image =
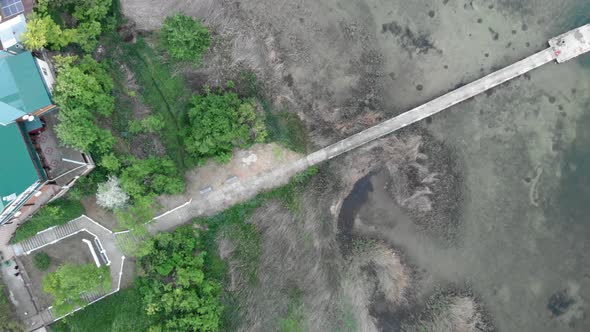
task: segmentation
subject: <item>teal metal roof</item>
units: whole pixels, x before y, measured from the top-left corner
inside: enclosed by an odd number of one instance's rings
[[[0,137],[2,157],[0,163],[0,212],[5,208],[3,207],[11,202],[8,200],[3,200],[3,198],[13,195],[18,196],[37,181],[39,180],[39,175],[35,167],[17,123],[13,123],[6,126],[0,126]]]
[[[0,125],[5,126],[17,119],[25,115],[26,113],[14,107],[9,104],[0,101]]]
[[[46,88],[36,64],[30,52],[21,53],[21,54],[5,57],[0,57],[0,124],[7,124],[24,115],[24,113],[30,113],[47,106],[51,104],[50,96]]]

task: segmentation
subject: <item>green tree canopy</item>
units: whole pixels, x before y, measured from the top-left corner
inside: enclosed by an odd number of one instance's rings
[[[183,61],[190,61],[198,63],[201,61],[202,55],[209,47],[211,42],[210,34],[207,28],[203,26],[200,22],[195,20],[191,17],[179,14],[173,16],[167,17],[164,21],[161,28],[161,47],[165,49],[174,60]]]
[[[70,56],[67,57],[56,57],[55,61],[58,74],[54,88],[54,101],[61,109],[58,115],[59,123],[56,129],[58,136],[63,144],[84,151],[97,150],[104,154],[114,145],[114,139],[109,131],[99,128],[96,124],[98,115],[106,117],[111,115],[114,109],[114,99],[111,93],[113,83],[104,67],[88,56],[81,59]]]
[[[82,306],[88,304],[81,298],[81,294],[96,291],[108,291],[111,286],[111,280],[108,267],[104,266],[98,269],[94,264],[79,265],[65,264],[58,268],[55,272],[49,273],[43,280],[43,290],[54,297],[54,310],[59,314],[64,314],[72,310],[77,306]]]
[[[25,47],[32,50],[36,50],[48,46],[54,50],[58,50],[72,43],[76,43],[81,47],[84,52],[89,53],[93,51],[97,45],[98,37],[102,32],[102,23],[107,17],[112,4],[112,0],[38,0],[38,4],[35,8],[35,12],[27,21],[27,30],[24,36],[24,43]],[[66,26],[60,26],[53,20],[49,14],[50,11],[71,15],[70,25]]]
[[[190,226],[184,226],[176,229],[173,233],[160,233],[155,238],[153,250],[150,254],[140,259],[141,265],[145,272],[146,276],[139,279],[138,285],[143,298],[145,308],[148,315],[154,317],[152,331],[218,331],[222,306],[219,299],[220,286],[218,282],[206,278],[203,267],[205,252],[198,252],[198,239],[195,230]]]
[[[132,157],[128,159],[128,166],[123,169],[120,177],[122,189],[129,194],[134,199],[151,195],[168,194],[176,194],[181,193],[184,189],[184,183],[173,161],[167,158],[150,157],[146,159],[142,160]]]
[[[23,43],[25,47],[30,50],[38,50],[48,46],[54,50],[58,50],[74,41],[77,33],[75,29],[63,29],[53,21],[51,17],[45,14],[32,14],[27,20],[27,28],[23,35]]]
[[[203,158],[214,157],[221,161],[228,160],[234,146],[244,147],[255,142],[263,142],[266,136],[263,118],[262,114],[256,111],[252,101],[241,101],[236,93],[227,93],[219,94],[209,93],[205,95],[194,95],[191,101],[192,107],[188,113],[190,124],[190,130],[186,143],[187,151],[194,156]]]

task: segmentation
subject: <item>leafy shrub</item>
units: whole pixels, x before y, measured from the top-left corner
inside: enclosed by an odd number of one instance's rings
[[[84,306],[88,302],[81,298],[81,294],[96,291],[108,291],[111,286],[111,279],[109,269],[106,265],[98,268],[93,264],[80,265],[64,264],[55,271],[48,274],[43,280],[43,290],[53,296],[54,300],[53,304],[54,310],[59,316],[72,310],[77,306]]]
[[[150,329],[154,331],[215,331],[219,330],[220,316],[223,308],[219,299],[221,287],[220,283],[209,278],[204,272],[204,258],[206,254],[203,250],[198,253],[199,241],[197,233],[190,225],[177,228],[173,233],[161,233],[156,236],[152,253],[139,260],[146,276],[138,280],[139,290],[142,295],[145,309],[148,315],[153,317],[153,324]]]
[[[105,155],[101,158],[100,165],[110,172],[116,172],[120,169],[121,165],[121,164],[118,158],[112,152],[110,153]]]
[[[48,45],[52,50],[58,50],[72,43],[77,43],[84,52],[89,53],[95,49],[98,41],[98,37],[102,32],[103,28],[101,22],[105,20],[112,5],[112,0],[39,0],[34,13],[27,21],[27,30],[24,34],[23,42],[26,48],[33,50],[38,50]],[[55,13],[66,13],[74,17],[70,21],[75,23],[72,27],[59,26],[49,14],[50,12]]]
[[[201,62],[202,54],[209,48],[211,41],[209,30],[199,22],[188,16],[179,14],[165,18],[161,30],[161,47],[165,49],[175,61],[191,61],[197,63]]]
[[[38,269],[42,271],[44,271],[48,269],[51,263],[51,259],[50,259],[49,255],[44,252],[39,252],[33,256],[33,265]]]
[[[209,93],[205,95],[194,95],[191,101],[193,106],[188,113],[190,125],[190,131],[186,143],[187,151],[197,157],[205,158],[213,157],[220,161],[228,161],[234,146],[245,147],[255,142],[263,142],[266,136],[263,116],[257,112],[252,101],[241,101],[235,93],[214,94]]]
[[[184,183],[182,178],[181,178],[174,162],[166,158],[151,157],[141,160],[131,157],[129,161],[129,165],[123,169],[120,177],[122,189],[126,192],[133,198],[137,198],[151,195],[168,194],[176,194],[181,193],[184,189]]]
[[[54,50],[58,50],[74,41],[76,37],[76,30],[72,29],[63,29],[53,21],[50,16],[42,14],[41,15],[33,14],[27,21],[27,28],[22,37],[25,48],[32,50],[38,50],[48,46]]]
[[[134,120],[129,123],[129,132],[133,134],[142,133],[142,132],[149,133],[155,133],[161,131],[166,125],[162,116],[156,115],[151,115],[141,120]]]
[[[54,101],[61,108],[58,114],[59,123],[55,129],[62,144],[83,151],[97,151],[104,154],[113,148],[114,138],[110,132],[97,126],[97,115],[105,117],[110,116],[114,110],[114,99],[111,93],[113,83],[104,67],[88,56],[81,59],[70,56],[65,57],[57,56],[55,61],[58,74],[54,88]]]

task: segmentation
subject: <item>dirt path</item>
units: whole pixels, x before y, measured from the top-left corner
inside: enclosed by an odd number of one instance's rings
[[[275,143],[268,144],[257,144],[246,150],[236,150],[231,159],[228,163],[221,164],[213,160],[207,161],[204,165],[197,167],[193,170],[188,172],[185,176],[187,187],[184,195],[166,196],[162,196],[158,199],[163,208],[163,212],[172,209],[186,202],[191,199],[199,200],[203,197],[208,197],[208,193],[213,193],[221,191],[235,183],[241,182],[245,182],[264,174],[282,165],[287,165],[301,158],[300,154],[291,151]]]

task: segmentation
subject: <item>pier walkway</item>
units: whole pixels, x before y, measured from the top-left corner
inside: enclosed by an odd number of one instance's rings
[[[254,197],[257,193],[286,184],[292,176],[312,166],[335,157],[440,112],[532,70],[555,60],[560,63],[590,51],[590,23],[583,26],[551,39],[549,43],[550,47],[513,64],[437,98],[429,102],[319,150],[293,163],[279,167],[261,176],[249,179],[241,179],[201,195],[155,219],[150,223],[149,228],[152,233],[171,229],[188,221],[194,217],[211,214],[224,209],[232,205]]]

